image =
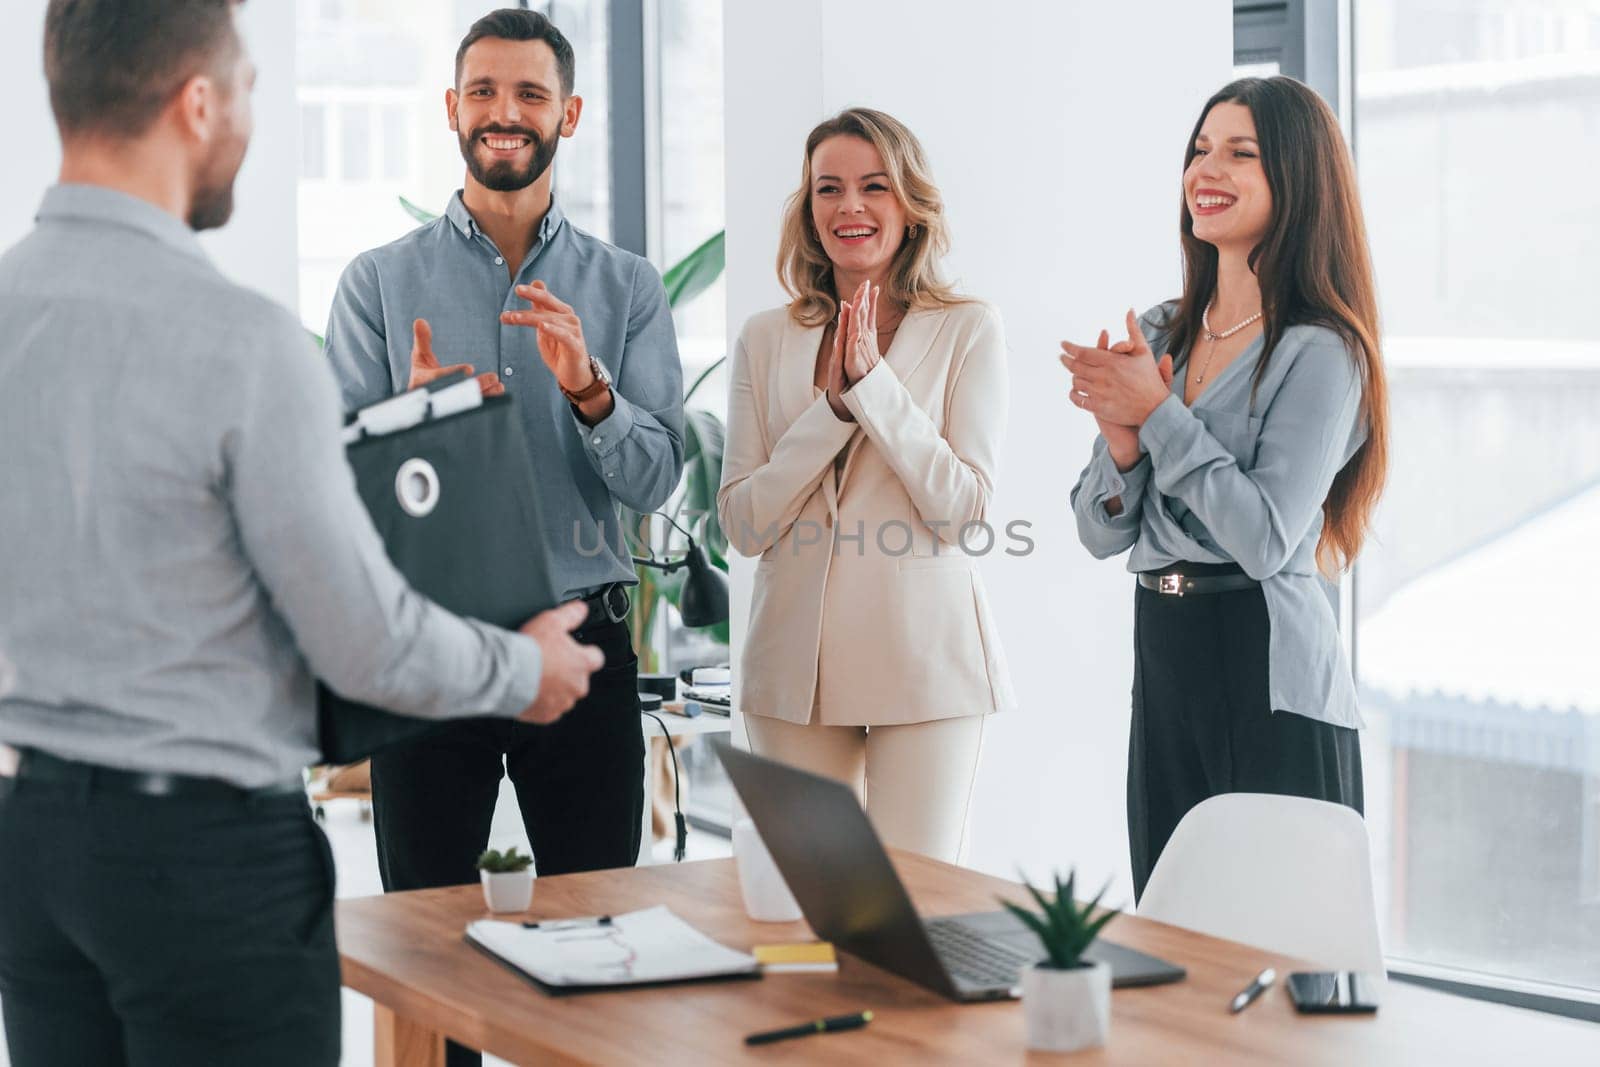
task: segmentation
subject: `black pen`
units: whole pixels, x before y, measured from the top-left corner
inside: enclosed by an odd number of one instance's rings
[[[610,915],[603,915],[598,917],[566,920],[525,921],[521,924],[524,929],[560,930],[574,928],[584,928],[594,926],[609,926],[614,921]]]
[[[761,1045],[786,1039],[820,1033],[843,1031],[864,1027],[873,1017],[872,1011],[864,1011],[853,1014],[826,1018],[787,1028],[749,1035],[745,1039],[746,1045]]]
[[[1266,968],[1255,977],[1249,985],[1232,999],[1230,1009],[1232,1013],[1240,1012],[1256,999],[1275,982],[1276,974],[1274,968]]]

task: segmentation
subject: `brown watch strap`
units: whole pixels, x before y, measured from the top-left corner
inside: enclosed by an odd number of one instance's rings
[[[599,375],[595,375],[594,380],[587,386],[575,392],[569,391],[564,388],[561,389],[562,393],[571,403],[580,404],[602,394],[610,388],[610,384]]]

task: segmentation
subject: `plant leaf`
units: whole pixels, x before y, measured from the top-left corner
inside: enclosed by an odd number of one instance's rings
[[[684,491],[678,507],[691,513],[691,521],[703,523],[699,539],[710,551],[721,557],[727,551],[728,543],[717,514],[716,495],[720,485],[725,445],[725,428],[720,419],[711,412],[696,409],[685,412],[685,442]]]
[[[685,304],[714,283],[723,272],[725,265],[725,231],[719,231],[667,270],[662,278],[670,307],[675,309]]]
[[[405,196],[399,196],[400,207],[420,223],[428,223],[434,221],[438,215],[423,208],[410,201]]]
[[[704,381],[727,362],[727,355],[718,358],[699,374],[684,395],[685,404],[689,401]]]

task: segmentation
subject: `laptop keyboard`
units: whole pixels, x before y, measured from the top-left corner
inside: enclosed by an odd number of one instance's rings
[[[1023,969],[1037,962],[1037,956],[1032,956],[974,932],[958,922],[934,919],[924,923],[937,955],[955,978],[981,986],[1010,986],[1016,984]]]

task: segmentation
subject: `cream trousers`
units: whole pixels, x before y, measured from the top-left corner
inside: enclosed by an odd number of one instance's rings
[[[883,843],[956,864],[963,860],[967,849],[967,826],[986,716],[967,716],[903,725],[869,726],[821,725],[815,719],[807,726],[755,715],[744,716],[753,753],[846,783],[857,793]]]

